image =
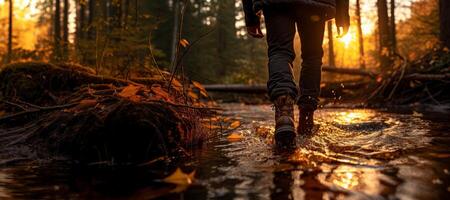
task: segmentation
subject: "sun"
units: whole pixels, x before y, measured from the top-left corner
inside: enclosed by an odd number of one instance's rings
[[[339,41],[343,43],[346,49],[348,47],[352,40],[353,39],[352,34],[348,33],[347,34],[340,38],[339,37]]]

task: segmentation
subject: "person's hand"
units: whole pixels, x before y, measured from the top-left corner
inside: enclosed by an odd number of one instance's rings
[[[335,20],[337,29],[338,37],[342,37],[346,35],[348,33],[350,25],[349,6],[349,0],[336,0],[336,16]]]
[[[339,38],[344,36],[348,33],[349,29],[349,25],[339,26],[338,24],[337,29],[338,36],[337,37]]]
[[[255,38],[263,38],[264,36],[264,34],[262,33],[260,24],[257,25],[253,26],[251,26],[247,27],[247,33],[251,36]]]

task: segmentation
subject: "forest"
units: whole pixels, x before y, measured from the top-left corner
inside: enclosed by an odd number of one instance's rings
[[[0,199],[403,199],[446,199],[450,194],[450,124],[450,0],[309,0],[313,2],[335,2],[338,9],[339,2],[348,2],[349,30],[341,36],[338,17],[324,21],[320,83],[320,94],[309,134],[302,134],[300,127],[306,111],[301,104],[301,95],[294,98],[291,121],[296,124],[292,148],[278,148],[280,105],[271,96],[270,80],[271,62],[269,13],[272,0],[264,0],[264,9],[258,13],[264,39],[253,38],[249,31],[248,13],[244,12],[247,2],[254,4],[259,0],[0,0]],[[296,57],[289,65],[297,89],[302,93],[302,73],[308,60],[304,60],[301,33],[302,26],[297,23],[298,32],[292,41]]]

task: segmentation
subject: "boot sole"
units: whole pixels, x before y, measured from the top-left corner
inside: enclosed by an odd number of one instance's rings
[[[292,146],[294,143],[295,145],[295,139],[296,135],[295,128],[291,126],[287,125],[286,126],[282,126],[277,128],[275,132],[275,139],[277,144],[283,146]]]
[[[293,133],[291,134],[295,135],[295,128],[293,126],[285,125],[287,126],[283,126],[276,128],[275,134],[282,134]]]

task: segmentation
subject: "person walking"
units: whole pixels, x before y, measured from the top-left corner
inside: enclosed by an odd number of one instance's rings
[[[311,135],[314,125],[314,112],[317,108],[319,100],[323,51],[322,46],[326,21],[335,18],[338,33],[341,37],[347,33],[350,25],[349,8],[349,0],[242,0],[244,10],[247,33],[254,38],[264,38],[261,28],[261,18],[263,14],[267,33],[269,79],[267,83],[269,98],[274,103],[275,113],[275,135],[276,145],[294,145],[296,135],[294,117],[294,104],[299,105],[299,123],[297,127],[297,133],[303,135]],[[302,59],[299,88],[299,92],[293,76],[293,61],[295,57],[294,45],[294,37],[298,30],[301,42],[301,55]]]

